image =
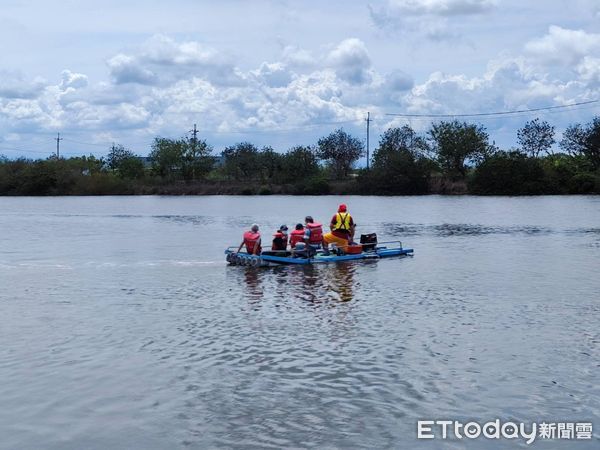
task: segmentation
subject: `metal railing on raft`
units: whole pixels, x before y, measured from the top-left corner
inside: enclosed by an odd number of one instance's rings
[[[381,245],[398,244],[398,246],[401,250],[403,248],[402,241],[398,240],[394,240],[390,241],[386,241],[374,243],[360,243],[350,244],[343,246],[339,246],[331,243],[333,249],[333,245],[335,245],[335,248],[342,249],[354,246],[367,246],[374,245],[374,248],[381,248]],[[263,254],[266,250],[271,253],[288,254],[292,253],[294,249],[288,250],[273,250],[271,245],[271,247],[264,247]],[[256,255],[245,252],[236,252],[239,247],[235,246],[231,246],[226,249],[226,252],[237,253],[250,256],[259,256],[261,255]],[[324,251],[320,247],[317,251]]]

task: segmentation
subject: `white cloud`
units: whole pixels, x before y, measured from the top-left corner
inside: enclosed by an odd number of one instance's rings
[[[127,136],[176,136],[185,133],[194,122],[208,132],[222,133],[229,140],[253,139],[257,132],[265,132],[265,139],[285,130],[291,142],[304,142],[303,127],[347,121],[357,124],[355,130],[361,130],[366,110],[383,119],[385,112],[402,112],[424,114],[457,114],[509,110],[570,103],[595,98],[600,94],[600,56],[597,46],[598,35],[555,27],[548,34],[525,45],[522,56],[504,54],[491,61],[487,68],[468,76],[460,70],[447,72],[435,71],[416,81],[404,59],[390,71],[378,70],[364,41],[357,38],[345,39],[322,46],[320,52],[309,53],[297,47],[285,47],[279,61],[265,62],[243,69],[216,51],[194,42],[180,42],[164,37],[154,38],[137,48],[117,53],[108,60],[111,80],[91,84],[86,74],[64,70],[56,84],[39,81],[29,82],[22,76],[0,77],[0,129],[4,134],[17,133],[34,125],[41,130],[75,129],[90,136],[114,136],[120,133]],[[542,47],[578,55],[567,71],[556,71],[556,67],[543,58]],[[381,130],[387,121],[379,119],[374,128]],[[3,91],[12,92],[12,96],[1,95]],[[485,124],[495,128],[496,123],[490,121]],[[417,125],[428,125],[428,120]]]
[[[38,102],[33,100],[19,99],[14,99],[5,103],[0,111],[13,120],[18,120],[35,121],[43,115],[43,112]]]
[[[458,16],[462,16],[462,20],[468,16],[475,16],[488,13],[494,10],[497,2],[493,0],[387,0],[383,6],[377,7],[369,4],[370,15],[374,24],[380,29],[393,32],[408,33],[417,33],[435,41],[439,41],[459,38],[460,34],[456,31],[459,27],[458,22],[454,19]]]
[[[250,72],[257,80],[261,84],[274,88],[287,86],[291,82],[293,75],[283,63],[268,63],[264,62],[257,70]]]
[[[223,54],[198,42],[190,41],[178,42],[164,35],[155,35],[146,41],[140,48],[133,50],[132,54],[122,53],[116,55],[107,61],[112,78],[117,83],[132,83],[154,85],[167,85],[179,80],[195,76],[206,77],[216,84],[221,85],[234,85],[242,82],[232,60]]]
[[[223,59],[217,51],[198,42],[189,41],[178,43],[169,37],[162,35],[156,35],[151,38],[143,45],[141,55],[142,60],[159,65],[186,65],[191,66],[200,65],[211,65],[223,63]]]
[[[585,56],[581,62],[577,67],[577,71],[581,77],[582,80],[586,82],[589,86],[597,89],[600,88],[600,58],[597,57]]]
[[[525,50],[527,54],[546,64],[559,64],[562,66],[575,65],[581,62],[585,56],[593,54],[600,55],[600,34],[588,33],[582,30],[575,30],[567,29],[557,26],[550,26],[547,34],[541,38],[532,40],[525,45]]]
[[[61,81],[60,86],[62,90],[83,88],[88,85],[88,78],[85,74],[71,72],[70,70],[63,70],[61,74]]]
[[[387,89],[392,92],[399,92],[408,90],[412,88],[414,84],[412,77],[408,74],[400,70],[396,70],[386,75],[385,80],[385,85]]]
[[[472,114],[488,112],[517,110],[571,104],[575,102],[589,99],[591,86],[582,79],[562,81],[560,79],[548,77],[544,72],[539,72],[523,58],[506,58],[491,62],[487,71],[480,76],[468,77],[461,75],[444,74],[439,72],[431,74],[428,80],[415,86],[409,94],[404,97],[404,108],[408,113],[423,114]],[[483,120],[489,128],[496,128],[507,122],[523,121],[521,116],[507,118],[481,118],[473,117],[468,120]],[[600,91],[597,86],[593,98],[598,98]],[[560,116],[555,116],[549,120],[560,119]]]
[[[307,50],[299,48],[296,46],[288,45],[283,48],[282,56],[283,62],[288,65],[294,67],[306,68],[310,68],[315,66],[317,62],[315,58],[311,52]]]
[[[339,78],[353,84],[363,84],[369,82],[371,78],[369,72],[371,65],[371,60],[365,44],[360,40],[355,38],[351,38],[343,41],[333,50],[328,54],[328,62],[334,67]]]
[[[16,72],[0,71],[0,99],[31,99],[37,97],[43,90],[46,84],[45,79],[37,78],[32,81],[26,80],[22,73]]]
[[[382,10],[391,16],[408,15],[415,15],[419,16],[426,15],[451,16],[479,14],[488,12],[496,6],[496,2],[492,0],[388,0],[386,7]]]
[[[140,62],[135,57],[122,54],[118,54],[107,61],[111,76],[116,84],[134,83],[145,84],[155,84],[157,81],[157,77],[152,71],[142,67]]]

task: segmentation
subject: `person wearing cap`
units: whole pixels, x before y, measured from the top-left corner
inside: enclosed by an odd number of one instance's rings
[[[347,211],[347,206],[344,204],[340,204],[337,212],[332,218],[330,224],[330,229],[331,231],[323,236],[324,248],[327,252],[329,244],[334,244],[339,247],[343,248],[348,246],[354,239],[355,225],[352,216]]]
[[[261,237],[259,231],[259,227],[257,224],[253,224],[250,230],[245,232],[243,236],[243,240],[239,247],[237,251],[239,253],[245,244],[247,253],[255,255],[259,255],[261,252]]]
[[[288,237],[287,233],[289,228],[285,225],[281,225],[277,232],[273,235],[274,237],[272,243],[271,249],[274,251],[286,251],[287,249]]]

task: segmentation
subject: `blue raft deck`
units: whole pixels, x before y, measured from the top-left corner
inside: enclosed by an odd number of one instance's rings
[[[405,256],[413,254],[413,249],[409,248],[403,248],[401,241],[393,241],[379,243],[374,249],[365,250],[360,253],[354,254],[344,254],[340,255],[334,254],[325,255],[322,250],[318,250],[314,256],[307,257],[287,255],[291,252],[285,252],[286,256],[277,256],[268,251],[260,255],[252,255],[244,252],[236,253],[237,247],[230,247],[225,250],[226,258],[230,265],[238,265],[258,267],[262,266],[285,265],[302,265],[328,263],[371,259],[369,260],[393,257]]]

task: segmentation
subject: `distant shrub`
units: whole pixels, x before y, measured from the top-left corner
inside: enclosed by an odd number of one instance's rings
[[[313,177],[306,180],[296,184],[294,188],[294,194],[299,195],[324,195],[329,194],[331,190],[329,183],[326,179],[319,177]]]
[[[572,177],[569,181],[568,185],[568,189],[570,194],[588,194],[596,192],[600,192],[600,176],[596,175],[592,173],[579,173]]]
[[[544,171],[541,163],[538,159],[529,157],[517,151],[505,152],[500,151],[485,159],[473,172],[469,180],[469,189],[471,193],[487,195],[533,195],[546,193],[547,188],[544,177]]]

